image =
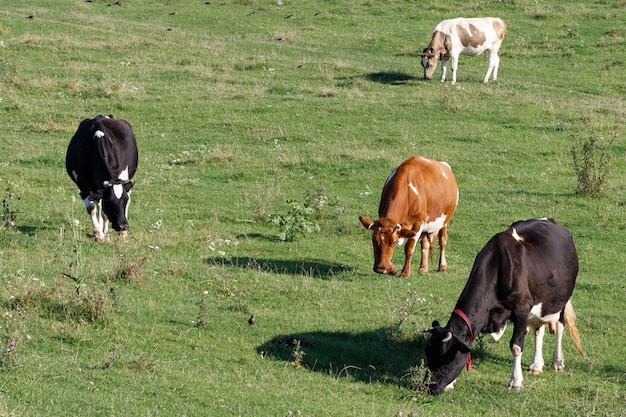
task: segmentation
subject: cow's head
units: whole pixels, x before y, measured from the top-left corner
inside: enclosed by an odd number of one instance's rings
[[[361,222],[366,229],[372,230],[373,234],[372,239],[375,260],[373,270],[378,273],[396,275],[396,269],[392,262],[391,262],[395,246],[401,244],[404,238],[415,238],[418,233],[413,230],[409,229],[387,218],[383,218],[373,221],[365,217],[361,216],[359,218]]]
[[[118,179],[104,182],[104,188],[102,191],[102,210],[111,223],[113,229],[125,235],[129,227],[127,216],[127,211],[130,200],[130,193],[134,184],[134,180],[125,180]]]
[[[429,46],[422,51],[421,58],[421,64],[424,69],[424,78],[427,80],[431,80],[432,76],[435,71],[437,65],[437,61],[438,61],[440,57],[433,48]]]
[[[429,332],[431,336],[425,348],[425,353],[431,375],[429,389],[431,394],[436,395],[453,388],[454,383],[466,365],[471,347],[457,338],[451,331],[444,327],[442,328],[437,321],[434,321],[431,328],[425,329],[424,332]]]

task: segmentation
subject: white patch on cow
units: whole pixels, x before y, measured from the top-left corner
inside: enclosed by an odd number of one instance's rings
[[[78,179],[78,175],[76,171],[74,170],[72,170],[72,175],[75,181]]]
[[[122,170],[118,176],[118,179],[125,181],[129,180],[129,171],[128,166]]]
[[[419,241],[421,237],[424,227],[424,225],[421,225],[420,227],[413,238],[412,239],[416,240],[414,241]]]
[[[515,228],[513,228],[512,233],[512,237],[516,240],[520,242],[524,240],[517,232]]]
[[[443,177],[446,179],[448,179],[448,177],[445,171],[443,169],[441,172]]]
[[[457,381],[457,379],[454,380],[444,388],[444,392],[447,392],[454,389],[454,385]]]
[[[432,163],[433,161],[429,159],[422,157],[420,157],[421,160],[427,163]]]
[[[400,238],[397,243],[397,246],[402,246],[404,244],[405,240],[404,238]]]
[[[542,310],[542,303],[539,303],[531,308],[528,319],[528,324],[536,328],[538,328],[543,325],[547,323],[557,323],[560,317],[561,311],[555,313],[549,314],[544,316]]]
[[[440,217],[436,218],[435,220],[431,222],[427,222],[422,226],[421,231],[418,235],[418,236],[422,234],[423,233],[435,233],[442,229],[445,224],[446,219],[447,215],[442,213]]]
[[[418,189],[411,183],[408,184],[408,185],[411,190],[417,195],[419,195]]]
[[[385,182],[385,185],[391,181],[395,175],[397,171],[397,168],[395,168],[390,174]]]
[[[97,130],[94,135],[95,138],[99,138],[99,139],[104,137],[105,135],[103,131],[99,130]]]
[[[503,335],[504,334],[508,324],[508,321],[498,332],[490,333],[491,337],[496,341],[500,340],[500,339]]]
[[[112,186],[114,194],[118,200],[122,198],[123,192],[123,185],[120,184],[116,184]]]

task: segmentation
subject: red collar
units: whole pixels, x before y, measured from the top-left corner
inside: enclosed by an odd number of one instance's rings
[[[453,312],[453,314],[455,314],[461,318],[466,324],[469,330],[470,336],[470,343],[473,343],[474,339],[474,337],[471,324],[466,314],[461,310],[457,308]],[[471,352],[468,352],[466,368],[467,368],[467,371],[470,371],[472,367],[471,356]]]

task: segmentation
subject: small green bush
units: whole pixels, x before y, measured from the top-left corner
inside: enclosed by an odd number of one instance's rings
[[[574,171],[577,177],[577,193],[590,196],[597,196],[601,193],[606,176],[609,170],[610,157],[606,146],[599,144],[599,139],[592,137],[586,140],[580,139],[576,145],[572,146],[571,151],[573,166]]]

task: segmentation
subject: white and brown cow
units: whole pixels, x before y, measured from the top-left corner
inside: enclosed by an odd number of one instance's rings
[[[535,328],[535,354],[529,370],[536,374],[542,372],[544,364],[542,352],[544,331],[544,325],[548,324],[552,333],[556,335],[552,366],[556,370],[562,370],[564,366],[562,337],[566,325],[577,348],[584,357],[571,300],[578,271],[578,256],[572,236],[566,228],[558,225],[551,219],[531,219],[514,223],[508,229],[493,236],[476,257],[469,277],[446,326],[442,328],[436,320],[430,328],[423,330],[431,333],[425,352],[431,374],[429,391],[436,395],[453,388],[457,378],[465,366],[469,370],[471,366],[471,350],[474,337],[480,333],[490,334],[497,340],[502,336],[508,322],[512,322],[514,327],[510,342],[513,364],[509,385],[509,389],[518,391],[523,388],[523,377],[521,364],[525,333],[529,327]]]
[[[71,140],[66,153],[66,171],[79,188],[81,197],[92,220],[93,228],[96,240],[105,241],[109,220],[114,230],[118,231],[122,237],[126,237],[129,226],[127,217],[131,191],[134,184],[133,178],[138,164],[138,152],[136,140],[130,124],[124,120],[100,115],[95,118],[83,120]]]
[[[364,227],[373,232],[374,264],[374,272],[395,275],[396,269],[392,262],[394,247],[403,243],[404,239],[408,239],[405,248],[405,263],[401,273],[401,277],[408,277],[410,273],[410,263],[417,241],[421,242],[421,255],[420,272],[424,273],[428,272],[428,259],[431,255],[431,243],[437,233],[440,249],[439,271],[447,271],[445,252],[448,237],[447,228],[458,204],[458,187],[450,166],[446,163],[418,156],[412,156],[395,169],[389,176],[383,188],[378,211],[379,219],[374,221],[362,216],[359,218]]]
[[[499,49],[506,33],[506,24],[501,18],[484,17],[482,18],[459,18],[441,21],[436,27],[429,46],[423,50],[421,63],[424,68],[424,79],[431,79],[436,67],[438,59],[442,61],[442,71],[441,82],[445,81],[448,60],[450,60],[452,74],[451,83],[455,85],[459,55],[477,56],[488,50],[489,54],[489,62],[487,72],[482,82],[487,83],[491,74],[493,74],[493,80],[497,79],[498,69],[500,60],[498,54]]]

